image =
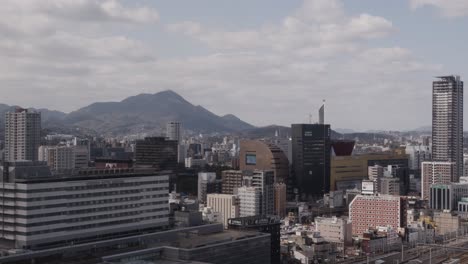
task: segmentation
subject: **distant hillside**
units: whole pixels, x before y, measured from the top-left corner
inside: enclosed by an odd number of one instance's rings
[[[106,135],[122,135],[134,133],[160,131],[164,131],[167,122],[172,121],[178,121],[182,123],[184,129],[199,132],[209,133],[214,132],[226,132],[230,133],[255,128],[253,126],[232,115],[219,116],[209,111],[201,106],[195,106],[173,91],[168,90],[154,94],[142,94],[130,97],[125,99],[120,102],[101,102],[95,103],[68,114],[57,111],[51,111],[47,109],[38,109],[42,114],[43,128],[72,129],[83,129]],[[8,111],[14,111],[15,107],[0,104],[0,120],[1,130],[4,126],[4,113]]]

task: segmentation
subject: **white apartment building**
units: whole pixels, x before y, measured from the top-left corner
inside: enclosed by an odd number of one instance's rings
[[[256,188],[260,190],[261,194],[261,210],[260,215],[274,215],[274,202],[275,204],[274,195],[274,180],[275,178],[274,171],[268,171],[254,170],[251,180],[251,186]]]
[[[39,113],[30,111],[26,109],[19,108],[14,112],[7,112],[5,115],[5,145],[4,152],[6,161],[27,160],[38,161],[38,149],[40,144],[41,122],[41,114]]]
[[[261,213],[261,192],[258,188],[252,187],[248,187],[244,186],[237,189],[238,193],[240,209],[240,217],[253,216],[260,215]]]
[[[87,146],[40,146],[38,152],[38,160],[47,162],[47,163],[53,170],[58,171],[70,169],[87,168],[89,160],[89,152]]]
[[[456,168],[454,162],[422,162],[421,181],[421,198],[427,200],[429,199],[430,194],[430,186],[433,184],[441,184],[448,183],[456,181],[455,177],[454,172]]]
[[[379,165],[375,165],[373,166],[369,166],[368,169],[368,176],[369,180],[376,181],[377,181],[383,177],[384,173],[384,167],[383,167]]]
[[[26,249],[38,249],[75,244],[130,234],[137,234],[142,232],[162,229],[167,227],[169,222],[168,194],[169,186],[169,175],[157,174],[152,171],[145,171],[129,169],[113,170],[82,170],[69,175],[52,176],[48,167],[44,162],[16,162],[1,170],[5,175],[2,182],[0,195],[3,203],[1,210],[2,215],[0,228],[2,239],[14,243],[14,247]]]
[[[226,229],[228,225],[228,219],[235,218],[239,217],[240,212],[239,207],[239,201],[237,195],[221,194],[207,194],[207,207],[212,209],[215,212],[221,213],[222,223]]]

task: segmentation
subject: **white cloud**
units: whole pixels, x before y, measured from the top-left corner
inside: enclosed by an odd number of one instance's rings
[[[259,49],[269,49],[276,52],[281,51],[288,52],[294,50],[302,56],[307,55],[320,55],[315,51],[320,50],[331,53],[352,50],[353,42],[361,40],[383,37],[394,31],[392,23],[384,18],[365,14],[354,17],[346,17],[341,2],[336,0],[305,0],[302,6],[291,15],[284,18],[281,24],[253,30],[227,31],[206,27],[194,21],[185,21],[168,25],[167,30],[173,33],[181,33],[193,37],[217,50],[227,50],[240,49],[244,50]]]
[[[420,82],[416,75],[432,76],[442,67],[425,63],[404,47],[381,46],[373,42],[396,32],[392,22],[384,18],[365,13],[354,16],[347,15],[340,0],[306,0],[298,9],[284,14],[284,18],[275,23],[255,28],[228,30],[216,25],[205,25],[195,21],[184,21],[166,26],[167,34],[179,34],[204,44],[211,55],[165,57],[156,59],[158,51],[154,43],[131,36],[147,34],[143,28],[158,21],[158,11],[148,7],[130,7],[113,0],[93,1],[87,0],[4,1],[0,13],[0,79],[2,102],[27,106],[55,108],[70,111],[97,101],[119,100],[138,93],[174,89],[191,101],[204,106],[218,114],[232,113],[247,121],[259,125],[284,124],[307,121],[309,112],[314,112],[324,97],[328,102],[327,116],[334,126],[356,128],[382,128],[391,125],[411,127],[414,122],[421,124],[421,118],[417,111],[423,111],[425,107],[417,107],[415,114],[404,119],[400,118],[406,107],[412,107],[415,101],[421,101],[421,94],[414,91],[416,87],[431,86]],[[388,109],[387,120],[380,118],[369,124],[366,117]],[[430,92],[426,95],[430,106]],[[356,118],[349,118],[349,112]],[[395,119],[399,123],[390,123]]]
[[[468,1],[464,0],[410,0],[410,4],[411,8],[415,9],[420,8],[426,6],[432,6],[437,8],[441,11],[444,16],[449,17],[453,17],[468,16]]]

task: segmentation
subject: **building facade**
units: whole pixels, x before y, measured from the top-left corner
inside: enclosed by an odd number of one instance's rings
[[[383,195],[396,195],[396,196],[400,195],[400,183],[399,179],[391,177],[384,177],[380,179],[379,184],[380,184],[378,188],[379,192]]]
[[[438,80],[433,82],[432,126],[432,157],[434,161],[445,162],[451,162],[455,163],[454,177],[452,181],[458,182],[459,177],[463,175],[463,87],[463,83],[458,76],[441,76]]]
[[[349,219],[352,224],[352,231],[353,235],[362,236],[364,232],[368,231],[369,228],[375,228],[381,226],[389,226],[396,229],[402,226],[404,210],[400,196],[378,195],[357,195],[349,206]]]
[[[455,178],[454,172],[456,169],[456,164],[453,162],[422,162],[421,185],[421,198],[427,200],[429,199],[430,193],[430,186],[433,184],[444,184],[456,181]]]
[[[231,230],[247,230],[270,234],[271,241],[270,245],[271,249],[271,257],[268,263],[275,264],[280,264],[281,262],[280,242],[281,236],[280,229],[281,231],[280,223],[280,219],[276,217],[268,216],[256,216],[252,217],[243,217],[230,219],[227,227]]]
[[[292,124],[292,154],[295,185],[299,192],[301,199],[306,200],[321,197],[330,190],[330,167],[331,145],[330,139],[331,135],[330,125],[316,124]]]
[[[88,167],[88,158],[89,154],[88,149],[84,146],[39,146],[38,161],[45,161],[51,168],[56,171],[66,170],[78,168],[84,168]]]
[[[271,170],[274,172],[275,182],[285,182],[289,176],[289,161],[287,157],[279,147],[272,143],[258,140],[240,140],[240,152],[239,156],[240,166],[240,170],[244,171],[249,170],[251,171],[256,170]]]
[[[242,187],[243,183],[243,172],[238,170],[228,170],[222,172],[222,183],[223,181],[222,189],[222,193],[225,194],[236,194],[237,192],[237,188]]]
[[[274,214],[280,217],[285,217],[286,215],[287,192],[287,186],[283,183],[275,183],[274,188]]]
[[[418,177],[420,176],[421,172],[421,166],[422,162],[429,161],[433,160],[432,159],[432,150],[431,146],[427,145],[407,145],[405,151],[408,156],[409,154],[409,167],[411,171],[411,173]]]
[[[274,215],[274,171],[264,171],[256,170],[251,177],[250,186],[256,188],[260,191],[261,195],[261,208],[260,215]]]
[[[373,180],[378,181],[383,177],[384,173],[384,169],[382,166],[378,165],[373,165],[375,166],[369,166],[368,169],[368,176],[369,180]]]
[[[5,115],[5,144],[4,153],[6,161],[27,160],[38,161],[38,149],[40,145],[41,125],[41,113],[35,112],[25,109],[17,108],[15,112],[7,112]]]
[[[236,195],[222,194],[207,194],[207,207],[211,208],[215,212],[221,213],[222,221],[226,229],[228,225],[228,220],[231,218],[236,218],[240,216],[240,212],[239,199]]]
[[[179,142],[177,143],[181,143],[182,139],[181,123],[173,121],[169,122],[168,122],[166,126],[166,138],[170,140],[174,140]]]
[[[197,190],[198,196],[198,200],[200,203],[204,203],[208,200],[206,200],[208,192],[209,193],[214,193],[218,191],[220,192],[221,190],[220,186],[217,189],[216,185],[221,185],[216,181],[216,173],[206,172],[201,172],[199,173],[198,174],[198,186]]]
[[[261,215],[261,208],[262,210],[261,201],[261,192],[258,188],[252,187],[248,187],[244,186],[239,188],[238,187],[238,192],[240,211],[239,213],[240,217],[255,216]]]
[[[369,154],[363,155],[341,156],[333,156],[331,162],[331,169],[330,190],[342,190],[355,188],[359,189],[359,185],[362,180],[368,179],[369,167],[377,165],[384,168],[390,165],[398,166],[400,169],[408,168],[408,155],[404,155],[397,153],[391,153],[387,154]]]
[[[468,183],[447,183],[445,184],[434,184],[430,186],[430,193],[429,204],[431,209],[438,210],[446,210],[453,211],[457,210],[459,201],[462,201],[462,198],[468,197]]]
[[[173,140],[168,140],[163,137],[148,137],[144,139],[136,141],[135,150],[135,167],[149,167],[161,170],[174,170],[177,166],[177,156],[178,152],[177,141]]]
[[[339,218],[335,217],[315,217],[315,227],[317,232],[320,232],[320,235],[328,242],[335,244],[339,250],[344,250],[346,246],[351,245],[352,243],[352,226],[351,222],[346,219]]]
[[[2,207],[1,232],[2,239],[13,243],[16,248],[32,249],[47,248],[93,241],[120,236],[127,234],[137,234],[141,232],[167,228],[169,224],[168,192],[169,188],[169,176],[163,173],[158,174],[153,171],[141,171],[129,169],[123,170],[98,170],[92,169],[77,171],[69,175],[52,176],[46,164],[42,162],[8,162],[3,169],[2,188],[1,195],[4,203]]]

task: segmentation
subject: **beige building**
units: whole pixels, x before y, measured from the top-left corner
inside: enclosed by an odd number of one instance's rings
[[[442,235],[459,231],[460,227],[460,216],[450,213],[452,212],[444,211],[440,212],[435,211],[434,214],[433,221],[435,222],[436,228],[435,226],[436,232],[440,235]]]
[[[433,184],[440,184],[454,182],[454,178],[455,162],[422,162],[421,183],[421,198],[425,200],[429,200],[430,192],[430,186]]]
[[[282,183],[276,183],[274,186],[274,213],[282,218],[286,216],[286,206],[287,198],[286,200],[287,191],[286,184]]]
[[[363,155],[341,156],[332,156],[331,160],[330,181],[330,191],[339,190],[341,185],[348,187],[348,185],[359,182],[368,178],[369,166],[379,165],[380,166],[385,167],[389,165],[397,165],[401,167],[408,167],[408,155],[399,153],[391,153],[387,154],[369,154]]]
[[[346,219],[339,218],[335,217],[315,217],[315,227],[317,232],[320,232],[320,236],[323,237],[326,241],[336,245],[339,250],[343,250],[347,245],[352,245],[352,223]]]
[[[238,197],[234,195],[222,194],[207,194],[207,207],[209,207],[215,212],[221,212],[222,222],[226,229],[228,225],[228,219],[232,218],[236,218],[240,216],[239,203]]]

